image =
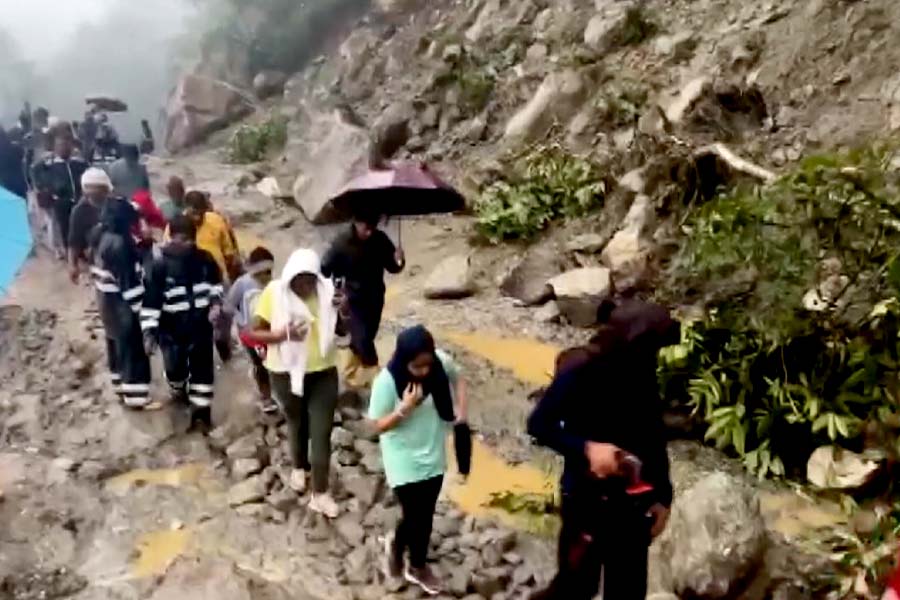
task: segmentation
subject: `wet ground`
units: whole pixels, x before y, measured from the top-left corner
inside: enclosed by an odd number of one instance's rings
[[[350,596],[335,578],[336,558],[313,549],[307,537],[309,524],[294,513],[281,521],[262,521],[247,510],[230,508],[226,497],[230,482],[221,459],[200,435],[184,433],[185,417],[173,409],[148,414],[123,412],[103,390],[104,359],[88,287],[69,285],[62,266],[41,253],[27,265],[5,304],[52,311],[55,316],[51,333],[57,354],[16,362],[4,355],[0,409],[5,437],[0,442],[0,580],[6,581],[0,599],[67,598],[84,599],[253,598],[336,599]],[[459,223],[425,220],[406,225],[404,237],[410,265],[406,273],[390,281],[380,353],[388,357],[399,328],[418,321],[433,327],[439,342],[460,360],[470,387],[472,423],[481,436],[475,447],[472,474],[464,484],[454,478],[444,492],[465,513],[496,518],[515,527],[545,533],[553,529],[552,519],[535,518],[533,511],[504,510],[523,500],[553,502],[559,463],[530,447],[523,430],[530,391],[547,382],[558,347],[582,333],[535,323],[528,312],[488,291],[462,302],[426,302],[421,295],[422,282],[438,259],[466,246]],[[250,248],[263,240],[281,259],[297,244],[323,245],[324,234],[305,225],[289,210],[273,206],[271,215],[256,216],[239,224],[241,246]],[[839,511],[812,502],[788,490],[762,493],[762,507],[772,528],[788,537],[839,520]],[[215,420],[238,429],[252,427],[258,420],[247,364],[240,358],[218,372]],[[218,180],[232,176],[207,162],[194,170],[195,181]],[[550,560],[553,543],[547,540],[534,560]],[[33,332],[15,332],[20,343],[28,344]],[[167,172],[163,168],[154,179],[159,182]],[[229,199],[220,202],[227,213]]]

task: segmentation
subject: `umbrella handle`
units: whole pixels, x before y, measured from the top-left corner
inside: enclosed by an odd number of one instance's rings
[[[403,248],[402,233],[402,224],[403,220],[402,217],[398,217],[397,223],[398,237],[398,246],[401,250]]]

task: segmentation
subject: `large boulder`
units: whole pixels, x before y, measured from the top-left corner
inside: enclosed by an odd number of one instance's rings
[[[222,81],[193,74],[182,77],[168,101],[165,140],[166,148],[173,153],[201,142],[210,134],[226,126],[253,111],[253,103],[240,90]]]
[[[545,245],[540,245],[530,248],[503,278],[500,283],[500,287],[503,294],[516,299],[527,305],[536,305],[544,303],[551,298],[553,292],[547,283],[549,279],[564,271],[566,267],[562,255],[555,246]]]
[[[568,122],[586,98],[588,88],[581,73],[571,68],[564,71],[548,75],[528,103],[511,118],[505,129],[505,139],[510,142],[521,143],[535,140],[545,135],[556,122]]]
[[[665,531],[651,547],[649,580],[651,593],[672,593],[682,598],[719,599],[745,597],[744,592],[765,562],[768,545],[768,535],[756,492],[743,474],[724,470],[725,460],[721,459],[722,465],[712,465],[707,459],[716,452],[685,443],[693,450],[681,456],[674,452],[671,474],[676,493],[669,522]]]
[[[630,2],[612,2],[604,4],[600,12],[593,16],[587,24],[584,34],[584,42],[591,49],[600,54],[604,54],[614,49],[621,39],[628,20],[628,11],[634,7]]]
[[[552,278],[548,283],[554,294],[561,313],[567,320],[571,324],[578,327],[588,327],[596,323],[597,310],[602,302],[612,294],[612,282],[609,269],[601,267],[587,267],[572,270]]]
[[[468,255],[453,255],[440,262],[426,281],[424,293],[427,299],[461,299],[472,295],[476,291],[471,271],[471,261]]]
[[[336,215],[329,208],[329,200],[342,189],[345,184],[354,177],[365,172],[369,162],[370,139],[365,130],[332,117],[314,125],[314,131],[319,132],[318,143],[310,149],[310,153],[299,161],[301,172],[293,185],[293,197],[308,220],[315,224],[325,224],[334,222]]]

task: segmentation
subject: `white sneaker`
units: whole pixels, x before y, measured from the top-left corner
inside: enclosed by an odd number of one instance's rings
[[[313,494],[309,503],[309,509],[322,515],[330,519],[336,518],[340,512],[339,507],[330,494],[326,493],[320,494]]]
[[[301,469],[294,469],[291,473],[289,481],[289,487],[300,495],[304,494],[307,488],[307,472]]]

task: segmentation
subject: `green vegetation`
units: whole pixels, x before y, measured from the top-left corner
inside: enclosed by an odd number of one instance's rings
[[[239,127],[233,134],[226,147],[226,158],[228,162],[239,164],[258,162],[265,159],[271,152],[282,149],[286,145],[288,119],[281,115],[276,115],[259,124],[246,124]]]
[[[435,84],[437,88],[448,88],[455,87],[459,95],[458,106],[467,115],[478,113],[487,106],[493,92],[496,81],[496,76],[488,66],[482,63],[470,54],[465,52],[452,64],[449,71],[436,79]]]
[[[635,124],[640,116],[647,101],[647,90],[640,82],[632,80],[625,80],[620,83],[619,87],[602,96],[599,101],[603,110],[606,121],[613,127],[621,127]]]
[[[663,353],[660,367],[666,396],[689,404],[706,425],[706,438],[741,458],[746,466],[760,476],[799,475],[814,447],[833,442],[858,451],[875,434],[890,442],[880,451],[896,456],[900,408],[897,385],[900,380],[900,203],[900,177],[888,167],[894,155],[885,147],[839,155],[809,158],[795,171],[768,187],[742,188],[714,199],[688,216],[684,245],[673,261],[671,287],[681,299],[705,300],[711,310],[709,318],[685,329],[683,343]],[[818,285],[821,291],[817,311],[803,309],[804,296]]]
[[[621,34],[620,43],[623,45],[638,45],[656,34],[659,29],[655,21],[648,16],[644,8],[640,6],[636,6],[628,9],[624,26]]]
[[[502,241],[531,238],[545,229],[551,223],[559,219],[582,216],[602,206],[607,186],[598,166],[586,159],[574,156],[557,147],[536,149],[525,157],[510,179],[496,182],[483,191],[475,201],[478,231],[492,243],[498,243]]]
[[[861,597],[865,598],[880,597],[884,583],[896,564],[896,555],[900,537],[900,503],[896,502],[891,505],[880,505],[866,511],[872,523],[864,532],[854,532],[845,527],[833,527],[811,542],[813,549],[820,554],[828,557],[832,569],[822,574],[822,588],[836,592],[840,598]],[[858,519],[862,513],[851,499],[845,498],[845,509],[849,519]]]

